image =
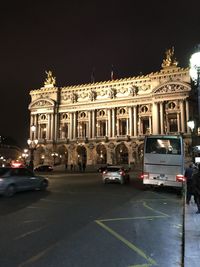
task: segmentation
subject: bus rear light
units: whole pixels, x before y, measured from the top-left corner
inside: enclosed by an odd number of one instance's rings
[[[139,177],[141,179],[149,179],[149,173],[141,173]]]
[[[176,175],[176,181],[181,182],[185,182],[186,180],[185,176],[181,174],[177,174],[179,175]]]

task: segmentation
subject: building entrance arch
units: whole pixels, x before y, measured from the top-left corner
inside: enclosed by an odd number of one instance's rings
[[[68,152],[67,148],[63,145],[58,148],[58,152],[60,157],[60,163],[64,164],[68,164]]]
[[[98,144],[96,148],[97,156],[97,164],[106,164],[107,162],[107,151],[105,145],[101,144]]]
[[[115,151],[116,153],[116,163],[119,164],[128,164],[128,150],[125,144],[123,142],[118,145],[117,146]]]
[[[82,171],[82,170],[84,171],[86,167],[87,159],[87,151],[85,147],[86,146],[80,145],[78,145],[77,148],[77,163],[79,167],[79,170]]]

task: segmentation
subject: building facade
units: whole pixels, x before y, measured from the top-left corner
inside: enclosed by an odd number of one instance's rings
[[[151,73],[147,75],[74,86],[60,87],[56,87],[56,80],[51,71],[46,72],[47,76],[43,87],[30,91],[31,101],[29,106],[30,114],[30,126],[35,125],[36,129],[33,133],[30,127],[30,138],[39,140],[37,148],[35,152],[35,164],[47,163],[63,163],[76,165],[80,163],[84,163],[88,165],[94,165],[107,163],[114,164],[134,164],[140,161],[142,157],[144,136],[148,134],[182,134],[185,142],[185,151],[187,152],[191,142],[191,135],[190,130],[187,125],[187,121],[193,116],[196,104],[192,93],[188,68],[181,68],[177,66],[177,62],[174,57],[174,52],[173,48],[166,51],[161,70],[155,73]]]

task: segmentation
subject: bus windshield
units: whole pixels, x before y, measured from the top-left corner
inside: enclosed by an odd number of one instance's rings
[[[168,137],[161,138],[157,138],[152,137],[146,139],[145,153],[161,154],[165,154],[180,155],[181,153],[181,142],[180,138],[166,138]]]

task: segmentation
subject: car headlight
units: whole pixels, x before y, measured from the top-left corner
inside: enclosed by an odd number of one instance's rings
[[[0,182],[3,182],[3,180],[4,179],[0,178]]]

